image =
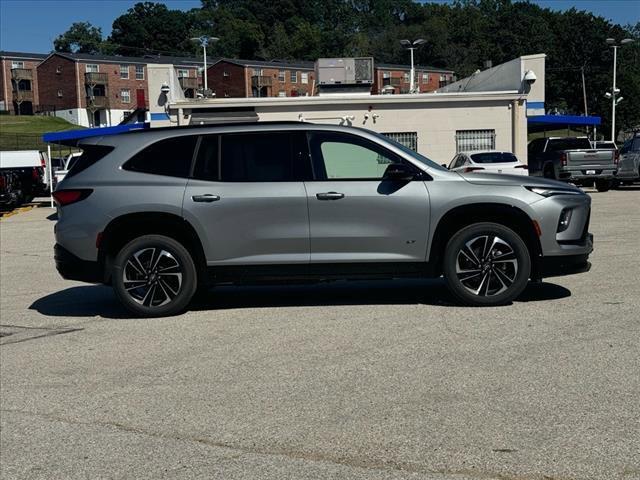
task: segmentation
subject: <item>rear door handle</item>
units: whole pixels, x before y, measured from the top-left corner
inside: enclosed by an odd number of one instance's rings
[[[192,197],[192,201],[197,202],[205,203],[209,203],[214,202],[220,200],[220,196],[218,195],[208,194],[205,194],[201,195],[193,195]]]
[[[322,200],[336,200],[344,198],[345,195],[343,193],[333,192],[327,192],[323,193],[317,193],[316,195],[317,199]]]

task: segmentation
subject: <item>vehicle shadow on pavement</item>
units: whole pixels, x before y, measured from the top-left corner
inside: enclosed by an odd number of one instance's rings
[[[442,279],[433,280],[391,280],[344,282],[304,285],[234,286],[221,286],[199,296],[191,305],[189,310],[193,311],[253,308],[358,305],[428,305],[448,307],[455,307],[459,306],[451,295]],[[35,301],[29,308],[47,316],[89,317],[98,316],[106,318],[123,319],[133,317],[120,304],[110,287],[95,285],[73,287],[47,295]],[[572,294],[567,288],[551,283],[531,283],[515,303],[553,300],[567,297]]]
[[[111,287],[99,285],[86,285],[73,287],[46,295],[38,299],[30,305],[29,310],[35,310],[44,315],[53,316],[88,317],[97,316],[108,318],[131,318],[132,316],[118,301]]]

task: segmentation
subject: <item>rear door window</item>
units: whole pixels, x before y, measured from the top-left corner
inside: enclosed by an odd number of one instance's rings
[[[293,132],[271,132],[224,134],[220,136],[220,152],[218,178],[223,182],[282,182],[303,181],[311,178],[311,166],[304,132],[297,131]],[[209,179],[213,177],[213,169],[212,165],[208,169]],[[199,163],[194,171],[200,172],[202,168]]]
[[[156,142],[135,155],[122,167],[126,170],[152,174],[185,178],[189,176],[194,151],[198,136],[193,135],[189,136],[181,136],[170,138]]]

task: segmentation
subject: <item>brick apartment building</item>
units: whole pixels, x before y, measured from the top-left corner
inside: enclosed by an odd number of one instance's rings
[[[142,114],[146,109],[149,97],[147,75],[147,63],[165,63],[174,64],[181,84],[187,96],[194,97],[199,84],[198,79],[198,60],[172,57],[128,57],[95,55],[75,53],[51,53],[37,67],[38,81],[38,93],[42,111],[54,112],[58,116],[65,118],[73,123],[86,126],[115,125],[126,119],[129,115]]]
[[[410,66],[394,64],[386,64],[383,63],[374,65],[374,83],[372,89],[372,94],[379,94],[388,93],[392,94],[409,93],[410,87]],[[454,81],[455,81],[454,71],[425,66],[417,65],[414,68],[416,73],[415,84],[420,93],[432,92]]]
[[[37,67],[40,62],[46,58],[47,54],[42,54],[0,51],[0,111],[8,111],[14,114],[33,114],[39,104]]]
[[[207,70],[208,87],[218,98],[231,97],[284,97],[313,95],[314,81],[315,75],[313,62],[290,62],[243,60],[222,58],[213,62]]]

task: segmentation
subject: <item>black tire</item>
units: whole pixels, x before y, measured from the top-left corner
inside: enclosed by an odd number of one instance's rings
[[[606,192],[610,190],[613,182],[610,180],[596,180],[595,183],[596,190],[599,192]]]
[[[521,237],[511,229],[497,223],[477,223],[462,228],[450,239],[445,248],[443,263],[444,276],[452,294],[463,304],[477,306],[492,306],[508,304],[520,295],[527,285],[531,270],[531,261],[528,249]]]
[[[556,179],[555,171],[553,165],[549,164],[544,167],[544,172],[543,174],[544,178],[551,179]]]
[[[186,309],[197,289],[197,273],[192,257],[183,245],[171,238],[160,235],[146,235],[137,238],[125,245],[116,256],[112,269],[112,282],[115,293],[124,306],[131,312],[140,317],[158,317],[174,315],[180,313]]]

